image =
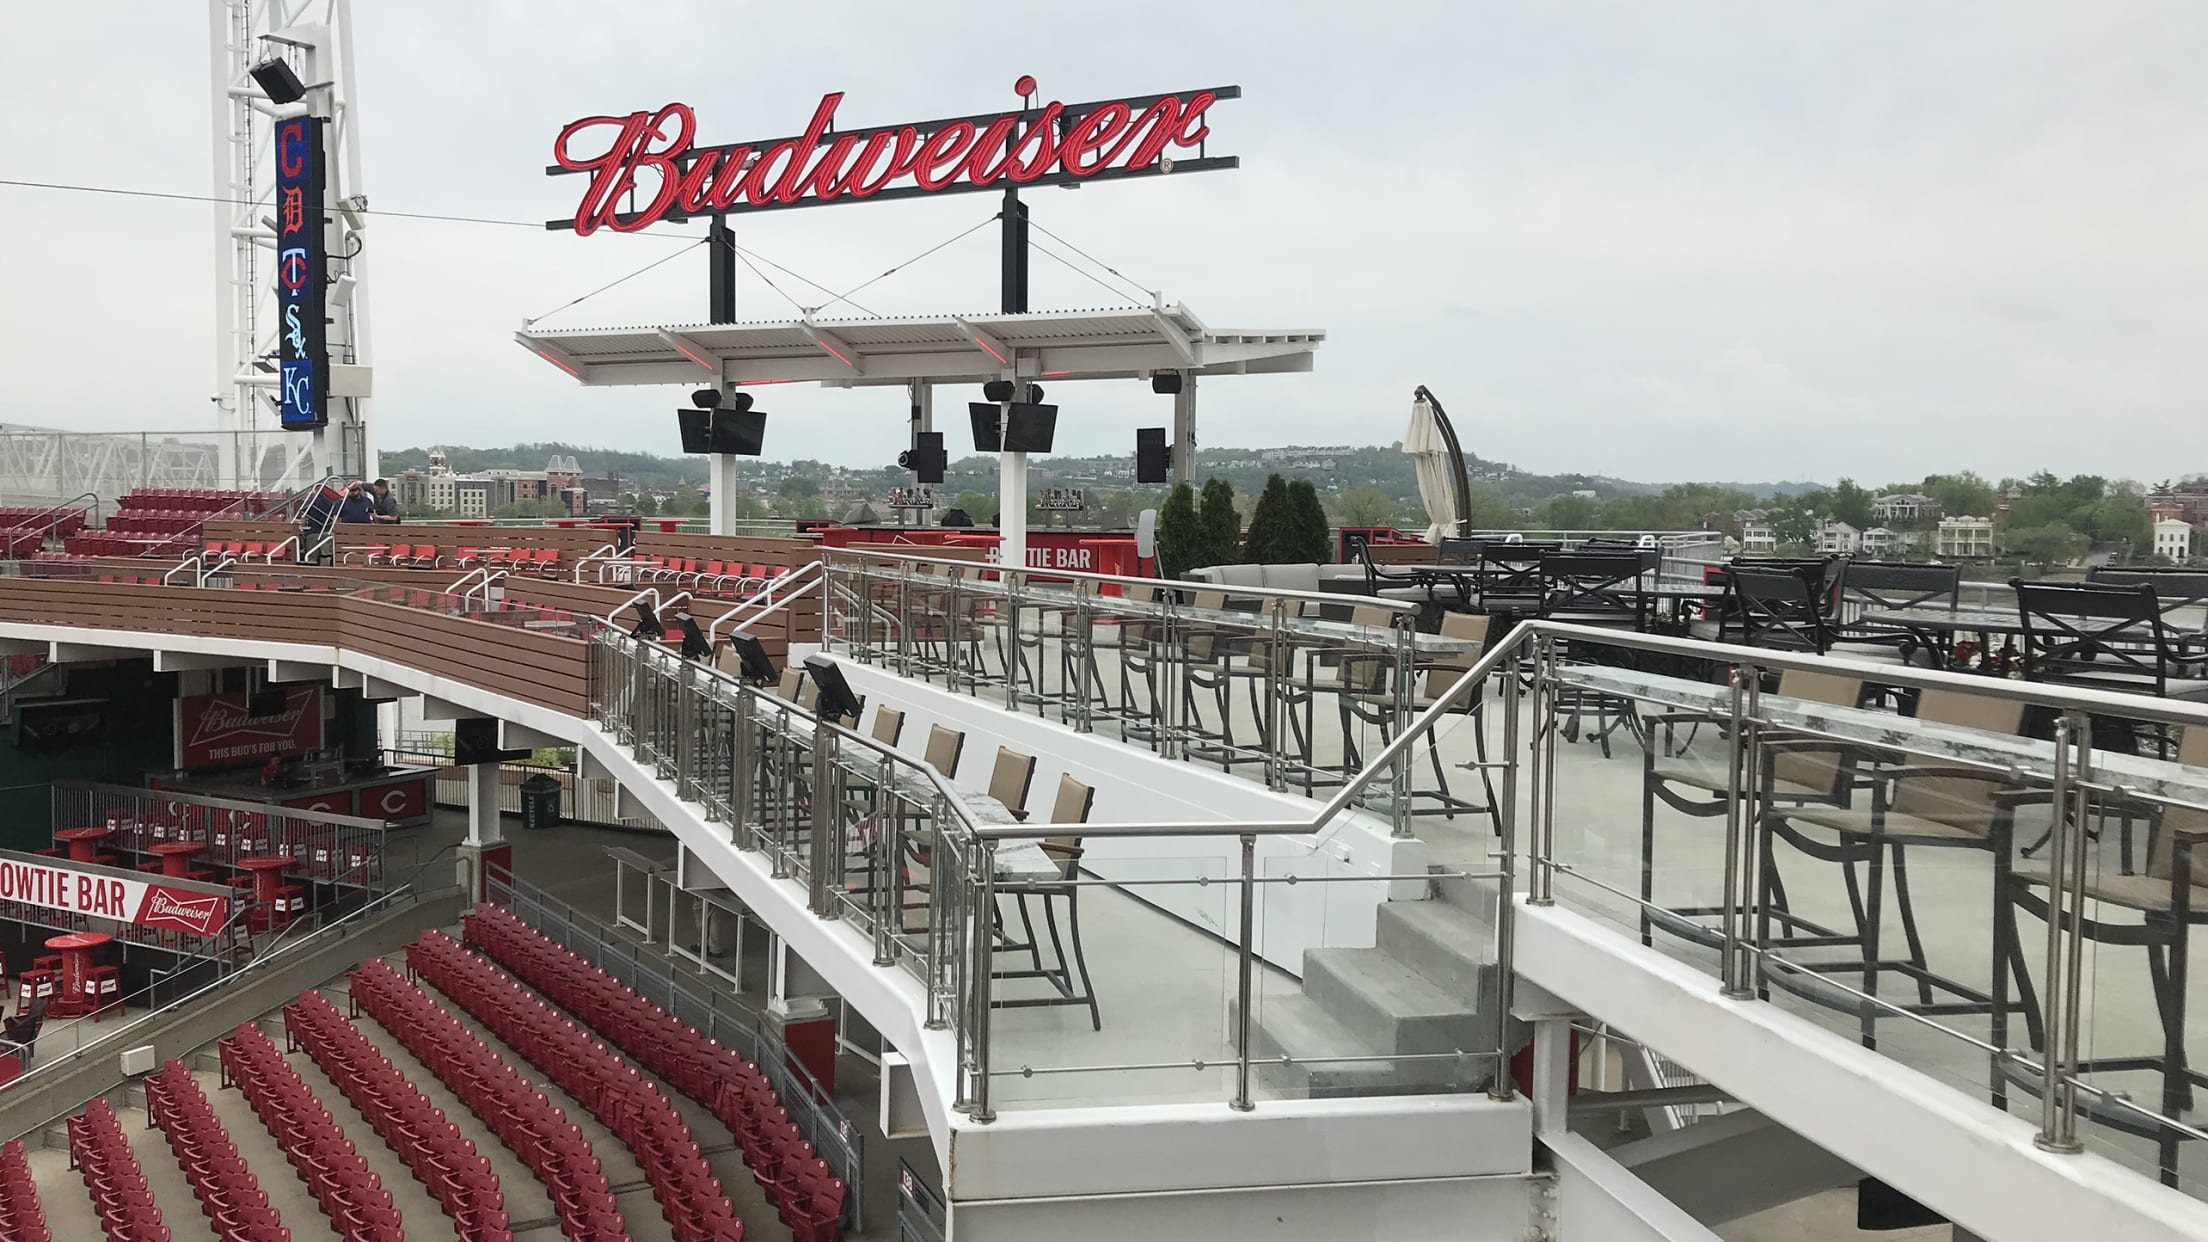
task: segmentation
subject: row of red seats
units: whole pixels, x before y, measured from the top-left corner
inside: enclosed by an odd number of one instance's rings
[[[27,506],[0,506],[0,529],[24,529],[64,537],[85,529],[88,515],[84,509],[58,509]]]
[[[290,1234],[206,1098],[191,1070],[180,1060],[173,1059],[144,1081],[149,1117],[162,1130],[206,1216],[223,1242],[289,1242]]]
[[[405,1232],[391,1195],[345,1135],[334,1118],[257,1024],[247,1021],[217,1044],[224,1084],[237,1086],[347,1242],[403,1242]]]
[[[201,550],[204,558],[210,560],[225,558],[236,560],[263,560],[278,562],[291,560],[297,548],[297,541],[288,539],[272,543],[263,541],[206,539]]]
[[[106,529],[110,534],[147,536],[197,534],[207,521],[207,513],[197,511],[141,509],[117,512],[107,520]]]
[[[117,498],[117,508],[123,510],[157,509],[168,510],[186,510],[203,514],[215,513],[231,508],[262,509],[278,504],[286,498],[284,493],[221,489],[138,488]]]
[[[740,1242],[745,1230],[682,1117],[664,1095],[635,1068],[485,960],[469,954],[459,943],[434,930],[423,933],[407,950],[408,969],[424,977],[583,1104],[631,1148],[652,1187],[677,1242]]]
[[[463,918],[463,938],[676,1088],[707,1105],[740,1138],[748,1167],[800,1242],[834,1242],[839,1236],[847,1189],[794,1126],[770,1083],[754,1064],[662,1009],[595,965],[575,955],[505,909],[485,902]]]
[[[460,1242],[512,1242],[513,1236],[504,1204],[503,1190],[487,1159],[321,992],[310,989],[283,1009],[288,1045],[302,1049],[326,1073],[455,1222]]]
[[[518,548],[459,546],[448,556],[441,551],[438,544],[361,544],[343,553],[340,562],[408,568],[433,568],[450,567],[462,569],[486,568],[514,572],[556,573],[559,567],[560,551],[555,548]]]
[[[636,576],[642,582],[670,581],[696,592],[747,594],[763,589],[766,585],[790,572],[786,566],[707,559],[653,556],[635,557],[637,564]]]
[[[109,1100],[95,1097],[84,1110],[66,1121],[71,1167],[81,1172],[109,1242],[169,1242],[171,1236]]]
[[[365,962],[349,975],[352,1003],[393,1033],[458,1096],[546,1185],[567,1238],[604,1242],[621,1242],[629,1235],[595,1153],[581,1131],[522,1074],[458,1022],[448,1011],[378,958]]]
[[[19,1140],[11,1140],[0,1146],[0,1242],[52,1242],[36,1187],[30,1172],[23,1143]]]
[[[64,539],[64,551],[79,556],[137,557],[187,554],[195,545],[189,537],[170,536],[141,538],[106,532],[86,531]]]

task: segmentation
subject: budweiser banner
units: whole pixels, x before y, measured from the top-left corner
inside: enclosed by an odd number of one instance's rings
[[[214,935],[229,918],[230,891],[220,886],[160,877],[0,850],[0,903],[17,903],[68,914],[202,936]]]
[[[235,765],[276,757],[298,755],[320,749],[323,744],[323,688],[318,683],[282,687],[281,709],[255,716],[253,696],[239,692],[182,698],[177,705],[175,768],[182,770]],[[276,707],[272,691],[260,705],[265,710]]]

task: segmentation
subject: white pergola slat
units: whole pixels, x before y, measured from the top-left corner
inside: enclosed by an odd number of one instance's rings
[[[588,386],[694,385],[705,371],[725,383],[811,382],[841,387],[983,382],[1015,371],[1021,377],[1071,379],[1139,378],[1161,371],[1214,375],[1308,372],[1325,333],[1317,330],[1217,331],[1208,328],[1186,307],[907,318],[814,319],[709,325],[698,324],[576,329],[521,329],[515,340]]]

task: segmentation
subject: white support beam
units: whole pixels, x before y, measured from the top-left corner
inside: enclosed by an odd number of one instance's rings
[[[273,683],[328,682],[332,673],[332,666],[273,659],[267,662],[266,670],[268,682]]]
[[[1017,350],[984,329],[964,319],[953,320],[962,332],[971,340],[978,349],[987,354],[997,369],[1013,368]]]
[[[807,321],[801,325],[804,332],[830,356],[843,365],[851,375],[863,375],[865,371],[865,358],[858,349],[841,337]]]
[[[1191,368],[1202,365],[1195,342],[1176,325],[1163,312],[1153,312],[1153,318],[1156,329],[1166,344],[1179,358],[1183,366]]]
[[[591,367],[568,351],[547,340],[532,340],[517,332],[515,338],[521,346],[580,382],[589,382],[591,375]]]
[[[498,746],[502,749],[538,749],[564,747],[570,743],[558,735],[528,728],[510,721],[501,720],[498,729]]]
[[[51,644],[49,659],[56,664],[106,663],[115,661],[148,658],[152,653],[151,649],[99,646],[89,644],[56,642]]]
[[[46,657],[50,656],[50,644],[46,642],[20,639],[0,639],[0,656],[35,656]]]
[[[405,688],[390,682],[363,676],[360,687],[364,700],[371,702],[391,702],[409,697],[409,693]]]
[[[693,338],[665,329],[660,329],[655,333],[672,348],[699,366],[711,377],[718,378],[722,365],[707,348]]]
[[[426,721],[453,721],[480,716],[482,712],[457,705],[448,701],[425,695],[422,702],[422,718]]]
[[[255,661],[235,656],[167,651],[155,651],[152,658],[153,670],[157,673],[171,673],[213,670],[251,666]]]

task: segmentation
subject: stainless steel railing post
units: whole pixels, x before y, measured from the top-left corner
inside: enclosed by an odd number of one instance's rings
[[[1526,760],[1529,766],[1529,816],[1532,833],[1532,864],[1529,877],[1528,905],[1547,906],[1554,904],[1553,790],[1557,700],[1553,639],[1543,634],[1533,641],[1533,659],[1530,751]]]
[[[947,915],[950,900],[943,877],[946,873],[942,825],[949,810],[945,798],[938,792],[929,816],[929,850],[927,863],[930,873],[928,890],[928,957],[926,975],[928,982],[928,1012],[924,1022],[924,1029],[939,1030],[949,1025],[949,992],[946,984],[949,977]]]
[[[1756,992],[1744,966],[1745,927],[1755,900],[1756,882],[1743,883],[1743,874],[1754,869],[1749,860],[1755,827],[1750,811],[1753,776],[1752,759],[1754,721],[1752,695],[1761,678],[1760,669],[1752,665],[1736,664],[1730,667],[1726,823],[1723,856],[1720,977],[1723,995],[1734,998],[1752,998]]]
[[[839,835],[841,811],[832,782],[837,769],[832,757],[837,738],[829,729],[821,728],[813,732],[811,751],[811,784],[810,829],[808,843],[810,904],[815,914],[822,919],[834,919],[838,914],[831,893],[831,858],[836,848],[834,840]]]
[[[1415,614],[1396,614],[1391,627],[1394,644],[1390,681],[1393,689],[1391,710],[1392,720],[1387,736],[1399,736],[1408,728],[1411,717],[1411,681],[1414,666],[1412,641],[1415,633]],[[1408,839],[1413,836],[1411,806],[1412,773],[1415,765],[1415,751],[1407,747],[1398,755],[1390,775],[1391,838]]]
[[[732,818],[734,826],[734,842],[738,849],[758,849],[757,828],[753,816],[753,796],[759,769],[759,752],[755,716],[756,689],[748,685],[740,685],[737,692],[732,742],[731,771]]]
[[[686,663],[676,668],[676,696],[675,781],[678,799],[698,801],[695,785],[697,743],[697,698],[694,668]]]
[[[2050,864],[2043,1011],[2047,1045],[2041,1097],[2041,1127],[2034,1144],[2046,1151],[2070,1154],[2084,1150],[2076,1130],[2079,1020],[2083,933],[2087,793],[2080,787],[2090,755],[2090,725],[2083,713],[2071,709],[2056,720],[2051,799],[2052,811],[2048,855]]]
[[[1238,959],[1238,992],[1235,1093],[1229,1106],[1239,1112],[1254,1109],[1250,1087],[1251,1059],[1252,1051],[1255,918],[1256,893],[1255,860],[1256,836],[1246,832],[1241,835],[1240,932]]]
[[[895,936],[902,931],[903,886],[900,866],[903,825],[903,804],[894,792],[894,766],[885,754],[879,761],[875,779],[875,845],[869,889],[874,898],[875,966],[887,966],[895,964]]]
[[[1001,575],[1004,586],[1004,621],[1002,632],[1004,644],[1005,708],[1016,713],[1020,708],[1019,669],[1021,662],[1021,629],[1022,619],[1020,602],[1025,572],[1007,571]]]
[[[992,839],[978,842],[975,884],[978,900],[973,916],[975,952],[971,988],[974,999],[972,1014],[974,1082],[969,1119],[976,1124],[988,1124],[996,1116],[990,1102],[990,1028],[993,978],[996,844]]]
[[[1500,702],[1504,725],[1504,765],[1496,815],[1500,872],[1495,938],[1497,988],[1494,1039],[1497,1062],[1488,1094],[1494,1099],[1506,1102],[1515,1096],[1515,1084],[1507,1059],[1513,998],[1517,870],[1515,849],[1518,771],[1522,760],[1518,752],[1521,689],[1516,669],[1507,661],[1496,668],[1502,684]],[[1485,694],[1485,686],[1475,683],[1466,693]],[[1522,640],[1513,640],[1513,646],[1522,646]]]

